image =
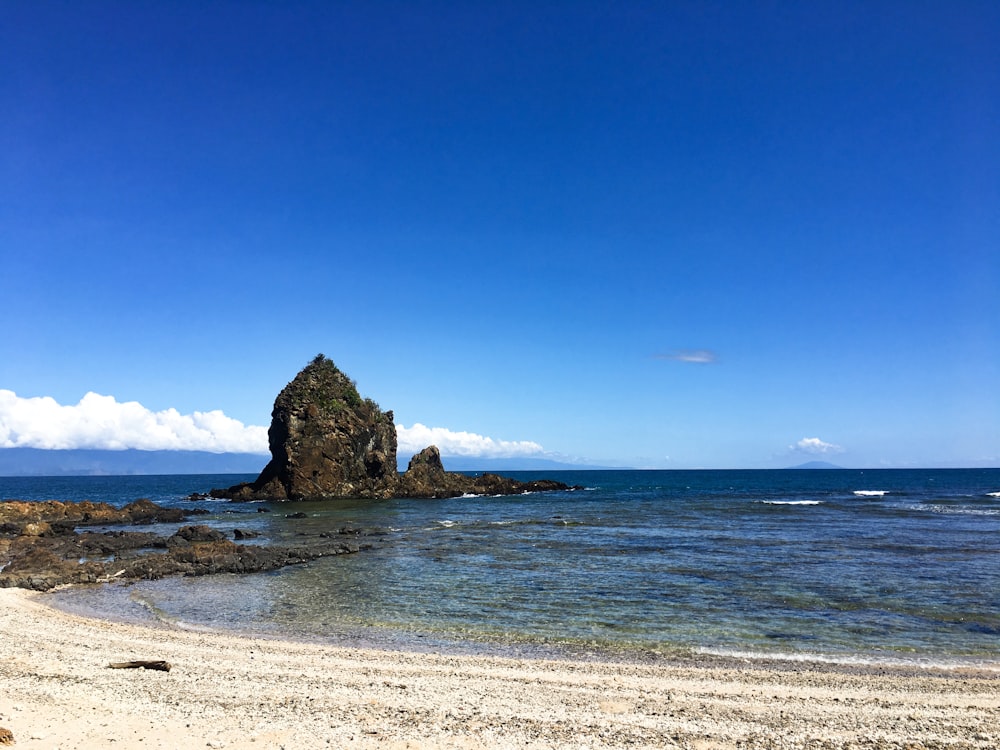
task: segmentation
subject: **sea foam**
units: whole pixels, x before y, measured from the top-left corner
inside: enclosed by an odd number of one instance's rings
[[[822,504],[822,501],[814,500],[781,501],[779,500],[761,500],[762,504],[775,505],[798,505],[805,506],[818,505]]]

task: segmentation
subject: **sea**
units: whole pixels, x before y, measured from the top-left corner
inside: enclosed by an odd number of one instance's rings
[[[45,596],[54,606],[92,616],[357,646],[515,654],[615,654],[645,658],[711,654],[727,657],[1000,669],[1000,469],[844,470],[834,470],[505,472],[520,479],[553,478],[581,489],[510,496],[468,496],[449,499],[335,500],[269,504],[187,500],[188,495],[254,478],[240,475],[209,475],[0,478],[0,498],[106,501],[119,506],[143,496],[163,505],[210,511],[193,519],[230,533],[237,528],[259,532],[253,543],[294,543],[303,536],[357,529],[371,549],[262,574],[214,576],[67,588]]]

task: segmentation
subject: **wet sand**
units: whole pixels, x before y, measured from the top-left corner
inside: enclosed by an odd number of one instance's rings
[[[569,748],[686,748],[694,750],[768,748],[990,749],[1000,748],[1000,668],[929,670],[715,659],[638,663],[509,658],[349,648],[86,619],[50,608],[29,591],[0,589],[0,727],[12,731],[17,748],[115,748],[125,750],[169,748]],[[108,663],[147,659],[169,661],[172,670],[110,669]]]

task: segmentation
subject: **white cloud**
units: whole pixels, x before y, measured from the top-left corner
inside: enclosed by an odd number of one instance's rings
[[[83,449],[197,450],[218,453],[268,453],[267,427],[246,425],[217,410],[183,415],[173,408],[154,412],[135,401],[120,403],[113,397],[89,392],[76,405],[62,405],[50,397],[21,398],[12,391],[0,389],[0,448],[26,447],[52,450]],[[404,455],[416,453],[433,443],[447,456],[506,457],[537,456],[544,452],[540,444],[529,441],[504,441],[472,433],[427,426],[417,423],[411,427],[397,426],[399,452]]]
[[[663,354],[656,355],[656,358],[666,360],[697,364],[711,364],[717,362],[718,358],[715,352],[705,349],[682,349]]]
[[[826,442],[816,437],[811,438],[803,438],[796,443],[789,446],[789,451],[816,455],[827,455],[843,453],[844,449],[840,446]]]
[[[87,449],[194,450],[218,453],[268,453],[267,427],[247,426],[217,410],[183,415],[173,408],[158,412],[151,411],[138,402],[117,402],[114,397],[89,392],[75,405],[61,405],[50,397],[20,398],[12,391],[0,389],[0,448],[27,447],[46,449]]]
[[[443,455],[458,456],[493,457],[522,457],[542,454],[544,450],[540,444],[530,441],[509,441],[499,440],[469,432],[454,431],[440,427],[429,427],[416,422],[412,427],[408,428],[402,425],[397,425],[398,450],[401,455],[414,454],[431,445],[436,445]]]

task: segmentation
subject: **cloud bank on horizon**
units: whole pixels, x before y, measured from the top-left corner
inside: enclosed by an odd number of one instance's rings
[[[398,452],[403,455],[416,453],[430,445],[436,445],[443,455],[494,458],[501,458],[536,456],[544,453],[543,447],[534,441],[511,441],[499,440],[473,433],[461,431],[454,431],[439,427],[428,427],[420,423],[416,423],[410,428],[397,424]]]
[[[110,450],[185,450],[218,453],[268,453],[267,427],[244,424],[218,410],[183,415],[173,408],[155,412],[134,401],[120,403],[114,397],[88,392],[76,405],[62,405],[50,397],[20,397],[13,391],[0,389],[0,448],[32,448],[54,450],[87,449]],[[536,456],[544,452],[542,446],[532,441],[505,441],[465,431],[457,431],[415,423],[412,427],[397,426],[399,452],[404,455],[416,453],[431,444],[437,445],[443,455],[497,458]]]
[[[25,447],[56,450],[83,449],[124,450],[188,450],[218,453],[268,453],[267,428],[243,424],[218,410],[183,415],[173,408],[155,412],[134,401],[119,403],[114,397],[88,392],[76,405],[62,405],[50,397],[19,398],[13,391],[0,389],[0,448]]]

